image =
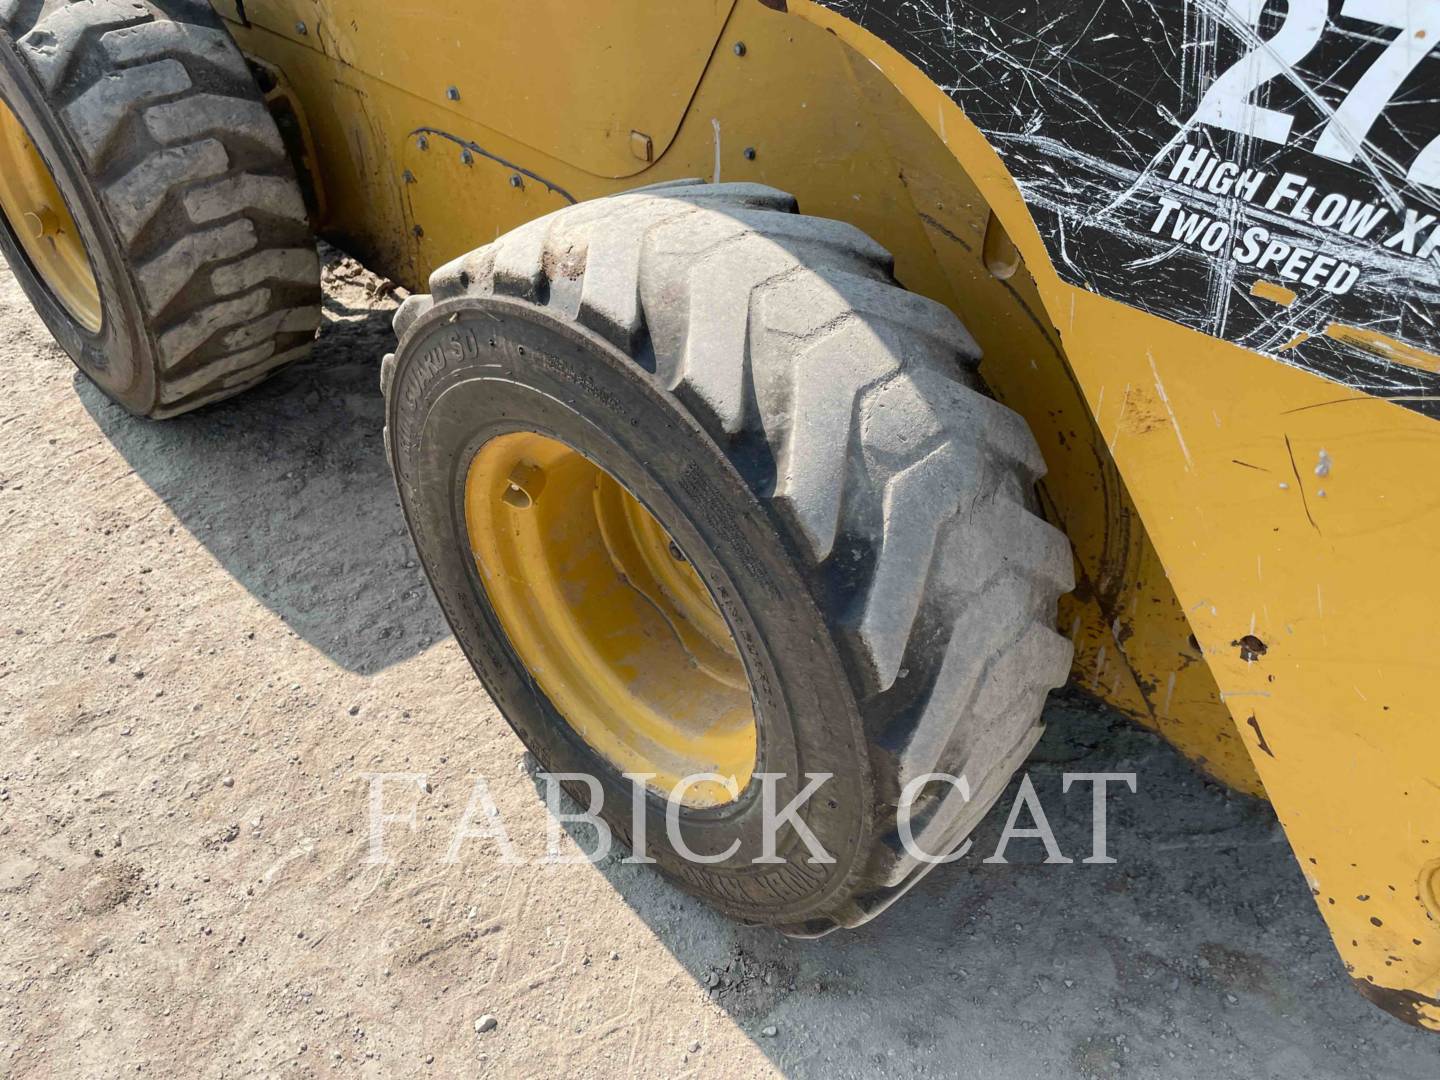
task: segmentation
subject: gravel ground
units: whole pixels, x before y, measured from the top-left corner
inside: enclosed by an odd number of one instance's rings
[[[373,280],[331,259],[326,324],[315,358],[244,398],[165,425],[134,421],[76,376],[0,265],[0,333],[7,376],[0,431],[0,1077],[327,1075],[788,1076],[1423,1078],[1440,1077],[1440,1042],[1385,1016],[1353,993],[1269,808],[1211,785],[1157,738],[1080,699],[1058,695],[1030,774],[1070,865],[1046,865],[1037,840],[1015,840],[1008,865],[986,864],[1002,822],[990,820],[967,859],[939,870],[878,924],[808,944],[727,923],[638,865],[538,865],[548,823],[540,780],[450,639],[414,559],[383,457],[377,362],[389,339],[389,302],[371,299]],[[1139,792],[1110,797],[1111,866],[1081,865],[1091,833],[1089,788],[1059,791],[1063,771],[1135,771]],[[505,866],[483,838],[445,859],[477,776],[484,777],[525,865]],[[424,774],[384,784],[385,811],[415,817],[388,825],[383,864],[371,863],[368,814],[372,773]]]

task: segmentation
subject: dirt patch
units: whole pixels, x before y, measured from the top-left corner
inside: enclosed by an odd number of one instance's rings
[[[132,865],[111,862],[106,864],[88,875],[78,894],[78,909],[80,914],[87,916],[104,915],[131,900],[140,885],[141,869]]]

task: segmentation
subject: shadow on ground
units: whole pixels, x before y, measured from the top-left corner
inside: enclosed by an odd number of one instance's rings
[[[448,632],[415,559],[382,445],[383,403],[378,383],[380,358],[393,346],[393,303],[365,303],[361,286],[338,290],[332,282],[326,292],[324,324],[311,358],[285,370],[251,392],[174,420],[150,423],[129,415],[76,373],[76,392],[102,432],[180,521],[254,597],[278,614],[301,638],[348,670],[369,674],[410,657]]]
[[[1268,803],[1229,793],[1200,775],[1164,741],[1082,697],[1058,693],[1047,708],[1048,731],[1026,767],[1067,864],[1047,864],[1042,840],[1012,839],[1004,865],[982,861],[993,856],[1020,783],[1016,779],[978,831],[970,855],[935,871],[877,922],[811,942],[791,941],[763,929],[741,929],[724,959],[690,926],[713,916],[676,890],[656,890],[644,880],[650,869],[607,859],[600,869],[714,1001],[745,1029],[785,1076],[799,1080],[852,1076],[1233,1078],[1288,1080],[1366,1076],[1415,1079],[1440,1075],[1440,1040],[1382,1014],[1353,991]],[[1060,791],[1064,772],[1134,772],[1137,794],[1112,784],[1108,805],[1108,849],[1114,865],[1084,865],[1093,845],[1090,783]],[[594,841],[577,828],[573,836],[584,847]],[[1017,827],[1034,825],[1023,810]]]

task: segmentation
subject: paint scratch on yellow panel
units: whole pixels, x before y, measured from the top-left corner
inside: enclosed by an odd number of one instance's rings
[[[1150,364],[1154,378],[1156,388],[1167,413],[1186,463],[1187,471],[1193,469],[1193,462],[1175,413],[1171,405],[1153,356],[1148,349],[1146,354]]]

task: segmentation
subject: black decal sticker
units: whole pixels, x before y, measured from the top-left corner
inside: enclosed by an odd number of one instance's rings
[[[907,55],[949,93],[1001,154],[1022,190],[1061,277],[1079,286],[1427,413],[1440,417],[1440,107],[1440,0],[1098,0],[1084,5],[1042,0],[1020,5],[989,0],[822,0]]]

